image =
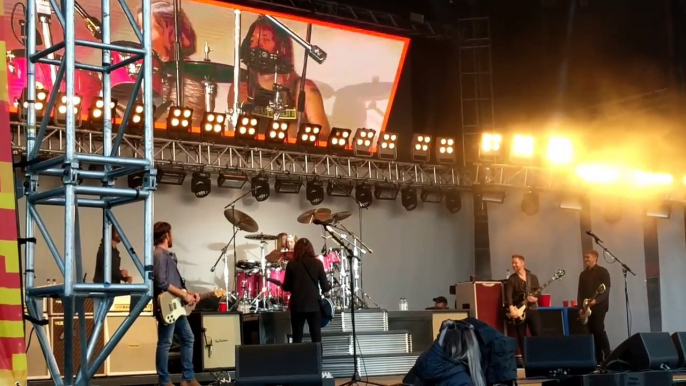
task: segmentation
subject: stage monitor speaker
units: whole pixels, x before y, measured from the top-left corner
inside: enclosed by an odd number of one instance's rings
[[[564,323],[564,313],[562,309],[557,308],[553,309],[539,308],[538,311],[541,323],[541,327],[540,336],[553,337],[558,337],[565,336]]]
[[[154,317],[144,314],[137,317],[119,342],[114,348],[106,362],[106,375],[111,376],[156,374],[155,360],[157,340],[157,323]],[[108,342],[123,323],[128,314],[109,314],[106,319],[106,338]]]
[[[645,371],[643,372],[609,373],[607,374],[592,374],[568,377],[557,380],[546,381],[541,385],[548,386],[623,386],[627,385],[636,386],[646,386],[669,385],[675,384],[672,373],[668,371]]]
[[[579,335],[577,336],[547,337],[527,337],[524,347],[525,369],[526,377],[549,376],[560,374],[574,375],[591,373],[596,367],[595,348],[592,335]]]
[[[685,356],[686,348],[686,332],[676,332],[671,335],[672,340],[677,352],[679,360],[677,367],[680,368],[684,368],[686,364],[686,354]]]
[[[234,312],[229,313],[209,312],[193,312],[188,317],[188,321],[195,336],[194,347],[194,367],[196,372],[220,371],[236,368],[236,347],[242,345],[242,313]]]
[[[64,317],[50,317],[51,333],[51,342],[53,351],[60,374],[64,374],[64,365],[65,361],[64,342],[65,334]],[[75,317],[73,323],[73,338],[74,336],[73,349],[74,354],[73,363],[75,373],[80,368],[82,360],[81,358],[79,317]],[[93,333],[94,327],[94,321],[92,316],[87,316],[86,319],[87,342],[89,342]],[[93,354],[93,359],[101,352],[104,346],[104,331],[100,333]],[[100,376],[105,375],[105,365],[103,364],[95,373],[96,376]]]
[[[247,384],[253,385],[292,384],[322,384],[322,368],[321,347],[319,343],[299,343],[295,344],[253,345],[236,347],[236,381],[238,385]]]
[[[679,362],[679,356],[670,336],[668,332],[653,332],[649,333],[637,333],[632,336],[619,345],[605,360],[603,365],[606,369],[622,371],[631,370],[635,371],[646,370],[677,369]]]
[[[27,376],[27,380],[40,380],[49,379],[50,375],[46,360],[42,352],[41,346],[37,335],[37,331],[34,331],[34,326],[30,321],[25,321],[25,342],[28,346],[26,351],[28,371]],[[44,326],[35,326],[36,329],[41,328],[46,334],[50,344],[50,337],[48,324]],[[47,318],[47,314],[42,317]]]

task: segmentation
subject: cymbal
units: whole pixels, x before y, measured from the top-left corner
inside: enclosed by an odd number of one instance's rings
[[[315,209],[309,210],[305,212],[298,216],[297,221],[303,224],[311,224],[314,219],[321,220],[319,221],[324,221],[329,218],[331,214],[331,210],[327,208],[317,208]]]
[[[260,234],[256,234],[246,235],[245,238],[251,240],[258,240],[262,241],[275,240],[277,239],[277,236],[273,235],[268,235],[261,233]]]
[[[219,83],[233,83],[234,70],[234,66],[208,61],[180,61],[181,69],[184,77],[194,78],[198,80],[206,80]],[[165,62],[163,67],[165,71],[174,76],[176,69],[176,65],[175,61],[168,61],[170,62]]]
[[[341,211],[343,212],[338,212],[331,215],[331,216],[328,220],[332,223],[336,223],[344,220],[350,217],[351,217],[352,213],[348,211]]]
[[[244,212],[230,208],[229,208],[224,211],[224,216],[228,221],[239,229],[246,232],[257,232],[259,229],[259,227],[255,220]]]

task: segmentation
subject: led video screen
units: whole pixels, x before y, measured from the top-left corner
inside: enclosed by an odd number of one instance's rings
[[[268,12],[304,40],[307,35],[308,23],[312,23],[311,42],[327,53],[327,59],[320,65],[310,58],[307,63],[306,80],[301,86],[305,49],[276,25],[265,18],[261,10],[241,8],[242,12],[240,46],[242,75],[239,85],[241,101],[264,107],[274,100],[274,82],[285,89],[279,94],[284,108],[282,116],[289,116],[295,113],[301,87],[304,92],[304,121],[322,125],[323,140],[332,127],[355,129],[364,127],[384,131],[409,41],[404,38]],[[181,58],[188,63],[182,66],[183,75],[184,105],[193,108],[193,125],[198,126],[203,112],[213,106],[214,111],[225,112],[233,105],[234,25],[234,5],[206,0],[196,1],[182,1],[179,17],[181,36]],[[165,121],[166,114],[160,112],[176,102],[176,70],[174,64],[174,7],[170,0],[152,0],[153,48],[155,52],[154,88],[157,121]],[[5,2],[5,33],[7,37],[9,92],[10,101],[19,98],[25,83],[26,62],[22,51],[20,20],[24,19],[21,4]],[[111,3],[111,41],[123,46],[136,46],[138,40],[119,4]],[[121,107],[131,97],[131,89],[139,67],[130,65],[112,73],[112,92]],[[77,92],[82,96],[85,110],[99,96],[102,86],[97,73],[79,70],[76,79]],[[101,51],[84,47],[77,47],[76,60],[82,63],[101,64]],[[49,90],[53,82],[49,65],[38,64],[36,80]],[[84,1],[80,4],[90,16],[101,19],[100,1]],[[77,14],[76,39],[96,40]],[[52,43],[62,41],[62,28],[54,15],[51,21]],[[125,0],[140,24],[140,1]],[[46,29],[39,23],[37,33],[45,44]],[[289,137],[293,138],[298,130],[295,124],[289,124]],[[119,53],[113,53],[113,64],[124,59]],[[259,60],[263,53],[272,59],[266,63]]]

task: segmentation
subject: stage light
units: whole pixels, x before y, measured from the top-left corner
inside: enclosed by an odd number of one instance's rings
[[[235,138],[241,140],[255,141],[257,137],[258,131],[259,118],[254,116],[242,115],[238,119],[238,123],[235,132]]]
[[[422,134],[414,134],[412,143],[412,147],[411,156],[413,161],[422,162],[430,162],[430,154],[429,147],[430,149],[431,136]]]
[[[650,217],[663,218],[667,219],[670,218],[672,204],[667,201],[656,203],[650,203],[646,208],[645,213],[646,211],[646,216]]]
[[[353,191],[354,185],[349,182],[345,182],[341,180],[329,180],[327,184],[327,195],[334,197],[351,197],[352,189]]]
[[[550,138],[547,150],[547,159],[549,163],[555,166],[566,166],[571,164],[573,160],[573,145],[571,139],[555,136]]]
[[[142,187],[144,176],[144,172],[135,172],[137,173],[129,174],[127,177],[127,183],[129,188],[134,189],[138,189]]]
[[[381,136],[378,142],[377,151],[377,155],[379,159],[392,160],[397,160],[397,148],[398,134],[396,133],[385,132]]]
[[[253,197],[259,202],[262,202],[266,200],[270,197],[270,187],[268,177],[263,175],[258,175],[251,178],[251,188]]]
[[[401,190],[401,201],[402,205],[407,211],[411,211],[417,208],[418,204],[418,200],[417,193],[416,189],[408,186]]]
[[[66,93],[58,93],[54,115],[54,123],[58,126],[62,126],[66,125],[67,104],[68,100]],[[81,96],[75,94],[73,97],[73,107],[72,112],[74,116],[75,120],[75,124],[77,127],[81,125],[82,122],[80,113],[81,109],[81,103],[82,99]]]
[[[324,192],[323,183],[319,179],[315,178],[316,179],[310,180],[306,183],[306,199],[313,205],[318,205],[322,203],[324,199]]]
[[[443,198],[443,190],[439,187],[425,187],[421,189],[420,197],[422,202],[427,203],[441,203]]]
[[[267,131],[265,139],[269,142],[274,143],[283,143],[287,141],[289,123],[286,121],[273,120],[275,121],[272,121],[268,130]]]
[[[540,201],[538,193],[531,191],[524,194],[521,205],[521,211],[530,216],[538,213],[539,209],[539,203]]]
[[[174,185],[178,186],[182,185],[185,180],[187,174],[185,170],[172,168],[168,169],[159,168],[157,176],[157,183],[160,184]]]
[[[203,139],[208,140],[222,138],[226,129],[226,121],[227,123],[226,115],[222,113],[210,112],[204,112],[200,125],[201,129],[201,134]]]
[[[217,179],[217,185],[219,188],[240,189],[244,186],[247,181],[247,176],[243,173],[238,171],[234,172],[228,171],[220,172],[220,173]]]
[[[361,208],[367,208],[372,204],[373,200],[372,187],[366,183],[362,183],[355,186],[355,199],[358,203]]]
[[[329,149],[334,150],[344,150],[348,144],[350,139],[351,131],[350,129],[337,128],[333,128],[331,133],[328,139],[328,145]]]
[[[481,138],[481,142],[479,150],[479,157],[489,160],[493,160],[500,156],[502,151],[501,144],[502,146],[502,137],[500,134],[490,133],[483,133]]]
[[[514,163],[523,162],[530,163],[534,156],[534,151],[535,141],[532,136],[518,135],[514,135],[512,142],[510,153],[510,161]]]
[[[601,165],[581,165],[576,168],[576,175],[586,182],[598,184],[610,184],[618,181],[620,174],[619,170],[615,168]]]
[[[144,121],[145,108],[144,104],[140,103],[135,103],[133,106],[133,110],[130,115],[129,120],[127,124],[127,128],[132,131],[129,131],[132,133],[136,132],[140,133],[144,126]],[[155,107],[153,104],[153,115],[154,113]]]
[[[101,97],[96,99],[94,104],[90,107],[89,112],[89,123],[98,123],[103,122],[104,118],[104,101]],[[118,101],[115,99],[110,99],[111,119],[114,119],[116,115],[116,109]]]
[[[665,186],[671,185],[673,183],[674,179],[672,175],[664,173],[654,173],[639,171],[634,171],[634,182],[638,188],[645,188]]]
[[[461,209],[461,195],[459,191],[454,189],[450,189],[445,193],[446,201],[446,209],[452,214],[459,212]]]
[[[374,197],[379,200],[396,200],[398,194],[400,190],[396,184],[390,183],[377,183],[374,187]]]
[[[193,115],[193,110],[186,107],[173,106],[169,108],[169,114],[167,114],[167,133],[174,135],[183,134],[189,134],[190,129]]]
[[[296,141],[297,144],[304,147],[313,147],[317,145],[321,131],[321,125],[317,125],[308,123],[304,123],[300,125],[297,136]]]
[[[275,192],[285,194],[298,194],[302,186],[302,180],[298,177],[287,177],[277,176],[275,180]]]
[[[48,101],[49,93],[48,91],[39,86],[36,89],[35,110],[37,118],[42,118]],[[20,99],[19,108],[19,116],[20,120],[25,121],[28,113],[28,89],[24,88],[21,95]]]
[[[454,138],[444,137],[438,137],[436,141],[436,154],[437,162],[443,164],[452,164],[457,161],[455,151],[455,142]]]
[[[192,172],[191,189],[192,193],[194,193],[197,198],[202,198],[206,197],[210,194],[211,190],[211,182],[209,173],[200,171]]]
[[[374,139],[376,135],[376,131],[370,129],[362,128],[358,128],[355,133],[353,141],[353,151],[356,156],[367,157],[372,156],[371,148],[372,148]]]

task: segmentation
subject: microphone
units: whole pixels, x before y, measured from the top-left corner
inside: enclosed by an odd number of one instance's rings
[[[94,38],[99,40],[102,39],[102,26],[100,21],[96,18],[89,15],[78,2],[74,2],[76,12],[79,14],[84,21],[88,30]]]
[[[602,243],[603,241],[591,231],[590,230],[585,232],[586,234],[594,238],[596,242],[600,242]]]

